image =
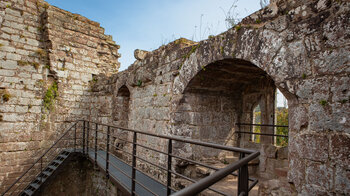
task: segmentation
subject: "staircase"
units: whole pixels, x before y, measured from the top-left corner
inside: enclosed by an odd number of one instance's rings
[[[173,195],[177,196],[188,195],[196,195],[203,191],[213,192],[220,195],[231,195],[232,191],[228,194],[212,187],[211,186],[235,172],[234,176],[237,176],[237,195],[248,195],[249,191],[258,183],[257,179],[249,178],[248,166],[250,162],[259,156],[260,152],[239,148],[204,142],[184,138],[160,135],[127,129],[125,128],[85,121],[77,121],[49,148],[2,194],[2,196],[13,195],[28,196],[40,194],[40,188],[44,186],[57,174],[59,169],[72,157],[77,153],[81,154],[106,173],[106,178],[119,185],[126,195]],[[241,155],[236,161],[227,165],[223,168],[216,168],[209,165],[173,154],[173,142],[179,142],[238,153]],[[172,165],[174,159],[185,161],[214,170],[212,174],[201,179],[195,179],[189,178],[180,173],[177,173]],[[133,135],[133,141],[128,141],[132,146],[132,152],[127,151],[114,145],[110,138],[116,136],[111,133],[114,129],[126,131]],[[164,171],[167,175],[166,183],[147,174],[142,172],[141,168],[137,167],[135,160],[145,162]],[[143,135],[153,137],[167,141],[167,152],[160,151],[144,144],[137,143],[137,135]],[[141,147],[160,154],[166,155],[167,159],[166,167],[161,166],[157,163],[150,162],[145,155],[137,154],[137,152]],[[113,155],[111,148],[119,149],[133,161],[131,165]],[[183,178],[193,183],[180,191],[173,182],[178,178]]]
[[[36,191],[40,190],[40,187],[47,181],[49,177],[53,175],[58,168],[65,162],[72,153],[72,150],[64,150],[44,169],[27,187],[23,190],[24,191],[18,195],[23,196],[31,196],[35,194],[37,192]]]

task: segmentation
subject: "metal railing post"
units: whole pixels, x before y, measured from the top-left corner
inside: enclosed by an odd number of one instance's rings
[[[238,191],[237,195],[241,195],[248,196],[249,192],[249,180],[248,163],[246,163],[241,167],[239,168],[238,175]],[[245,153],[242,153],[241,151],[239,159],[243,159],[245,157]]]
[[[99,124],[95,123],[95,168],[97,165],[97,144],[98,130],[98,125]]]
[[[40,164],[41,170],[40,168],[41,172],[41,178],[40,179],[42,185],[43,182],[43,168],[42,164],[43,166],[42,161],[42,157],[40,160]]]
[[[136,170],[136,146],[137,138],[137,134],[138,133],[134,132],[133,136],[133,140],[132,157],[132,180],[131,195],[134,196],[135,194],[135,186]]]
[[[167,167],[167,195],[170,195],[171,193],[171,174],[172,158],[171,153],[172,155],[172,139],[169,139],[168,142],[168,157],[167,164],[168,162]]]
[[[85,125],[86,123],[84,119],[83,124],[83,131],[82,140],[83,154],[85,154]]]
[[[107,129],[107,139],[106,143],[107,141],[106,152],[106,176],[108,180],[109,177],[109,148],[110,132],[110,126],[108,126]]]
[[[77,124],[75,124],[74,129],[74,152],[76,152],[76,130]]]
[[[86,143],[87,151],[87,156],[89,153],[89,135],[90,127],[90,123],[91,122],[87,121],[87,130],[86,137],[86,141],[87,145]]]

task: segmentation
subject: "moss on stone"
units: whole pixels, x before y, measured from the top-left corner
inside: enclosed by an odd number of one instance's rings
[[[54,82],[47,90],[43,99],[43,104],[44,108],[48,111],[52,110],[56,99],[57,99],[58,95],[58,86],[56,82]]]
[[[320,105],[324,106],[328,103],[327,102],[326,100],[320,100],[319,104],[320,102]]]
[[[241,29],[241,25],[237,25],[234,27],[237,32]]]
[[[302,75],[303,80],[304,78],[305,80],[307,76],[304,72]]]
[[[139,87],[143,86],[142,85],[142,81],[140,80],[138,80],[136,85]]]
[[[190,52],[183,56],[185,57],[182,58],[187,59],[188,59],[192,53],[194,53],[200,45],[201,44],[196,44],[198,45],[193,45],[190,51],[188,51]]]
[[[10,100],[11,96],[11,93],[10,95],[6,89],[0,89],[0,96],[3,101],[4,102],[8,102]]]
[[[45,50],[41,49],[37,49],[35,52],[37,56],[38,56],[42,59],[44,59],[45,58],[47,54]]]

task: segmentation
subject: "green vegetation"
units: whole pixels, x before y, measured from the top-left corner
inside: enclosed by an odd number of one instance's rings
[[[136,85],[139,87],[143,86],[142,85],[142,81],[140,80],[138,80]]]
[[[17,64],[20,66],[24,66],[29,64],[29,62],[20,60],[16,62],[18,63]]]
[[[224,55],[224,47],[222,46],[221,45],[220,50],[221,55]]]
[[[276,109],[276,114],[275,112],[276,118],[276,125],[288,125],[288,108],[281,107]],[[258,105],[254,110],[254,124],[261,124],[261,113],[260,108]],[[282,137],[276,137],[276,145],[279,146],[287,146],[288,144],[288,138]],[[277,127],[276,130],[276,134],[279,135],[284,135],[288,136],[288,128],[286,127]],[[253,132],[256,133],[261,133],[261,127],[259,126],[253,126]],[[258,143],[260,143],[260,135],[253,135],[253,142]]]
[[[47,54],[45,50],[41,49],[37,49],[35,52],[37,56],[38,56],[42,59],[44,59],[45,58]]]
[[[0,96],[4,102],[8,102],[10,100],[11,96],[11,93],[10,95],[6,89],[0,89]]]
[[[18,62],[17,60],[18,65],[21,66],[31,65],[36,69],[38,69],[40,66],[40,64],[36,62],[32,62],[19,60]]]
[[[286,108],[277,108],[276,115],[277,120],[276,124],[279,125],[288,125],[288,109]],[[276,145],[279,146],[287,146],[288,144],[288,138],[282,137],[277,137],[276,140]],[[276,130],[276,134],[281,135],[288,135],[288,128],[286,127],[277,127]]]
[[[256,22],[258,24],[260,24],[262,22],[261,19],[256,19],[255,23]]]
[[[39,63],[35,62],[30,62],[31,65],[36,69],[38,69],[40,67]]]
[[[254,120],[253,123],[256,124],[261,124],[261,114],[260,105],[259,105],[254,109],[253,113],[254,111],[254,118],[253,116]],[[258,143],[260,143],[260,135],[257,135],[253,134],[253,142]],[[253,126],[253,133],[261,133],[261,127],[259,126]]]
[[[307,76],[304,72],[302,75],[303,80],[304,78],[305,80]]]
[[[201,44],[196,44],[198,45],[193,45],[191,49],[188,54],[184,55],[183,59],[184,57],[184,59],[188,59],[192,53],[194,53],[200,45]]]
[[[343,100],[338,101],[342,104],[346,103],[348,100],[347,99],[343,99]]]
[[[4,45],[0,43],[0,47],[3,47]]]
[[[154,97],[158,97],[157,96],[156,92],[155,94],[153,94]]]
[[[237,32],[241,29],[242,26],[240,25],[235,25],[234,27]]]
[[[325,106],[326,106],[327,102],[326,100],[320,100],[319,104],[320,102],[320,105]]]
[[[45,109],[48,111],[52,110],[56,99],[58,96],[58,87],[57,82],[54,82],[47,90],[43,99],[43,104]]]

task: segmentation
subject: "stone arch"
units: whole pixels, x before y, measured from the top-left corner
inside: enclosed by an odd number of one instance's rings
[[[290,81],[305,71],[307,73],[307,68],[302,68],[302,64],[307,62],[304,46],[299,44],[299,51],[294,53],[290,52],[296,48],[288,48],[289,44],[285,44],[287,38],[284,34],[280,35],[276,32],[266,29],[256,29],[244,28],[239,31],[232,29],[214,38],[202,41],[190,48],[183,62],[178,75],[174,78],[173,91],[175,99],[174,109],[172,115],[172,134],[194,138],[192,139],[218,138],[218,141],[209,141],[221,144],[239,146],[241,141],[233,132],[236,130],[235,123],[240,122],[245,118],[244,111],[244,107],[250,108],[249,103],[245,103],[243,99],[235,99],[241,103],[242,108],[236,104],[237,108],[232,109],[240,112],[233,112],[229,116],[232,118],[226,123],[220,123],[226,125],[218,131],[210,131],[215,130],[214,125],[205,131],[200,131],[198,127],[193,126],[194,121],[186,124],[179,121],[185,122],[189,120],[205,121],[207,116],[196,115],[196,112],[184,114],[178,111],[189,109],[184,105],[187,101],[191,102],[191,97],[188,97],[188,89],[196,78],[211,67],[216,63],[221,62],[241,63],[248,66],[254,67],[262,73],[270,85],[264,84],[260,87],[265,88],[265,92],[261,92],[265,101],[272,101],[275,97],[275,89],[278,88],[284,95],[288,99],[289,107],[293,112],[293,107],[298,105],[298,100]],[[178,148],[190,157],[197,158],[204,156],[216,156],[220,159],[228,155],[217,151],[210,151],[204,148],[200,149],[192,148],[179,143]],[[265,123],[270,124],[274,124],[274,103],[271,107],[266,108],[267,114],[271,114],[271,117],[267,117]],[[266,157],[262,156],[263,162],[260,170],[263,171],[267,168],[266,161]],[[265,133],[274,133],[274,128],[266,128]],[[273,144],[274,140],[265,136],[265,140],[272,140],[268,142]],[[251,146],[241,146],[239,147],[255,148]],[[254,148],[264,153],[265,150]],[[257,87],[260,84],[250,84]],[[215,103],[215,99],[213,99],[211,103]],[[250,115],[247,119],[251,119]],[[288,159],[286,163],[288,167]],[[273,44],[270,43],[273,39]],[[217,78],[221,77],[218,74]],[[239,93],[242,94],[243,90]]]

